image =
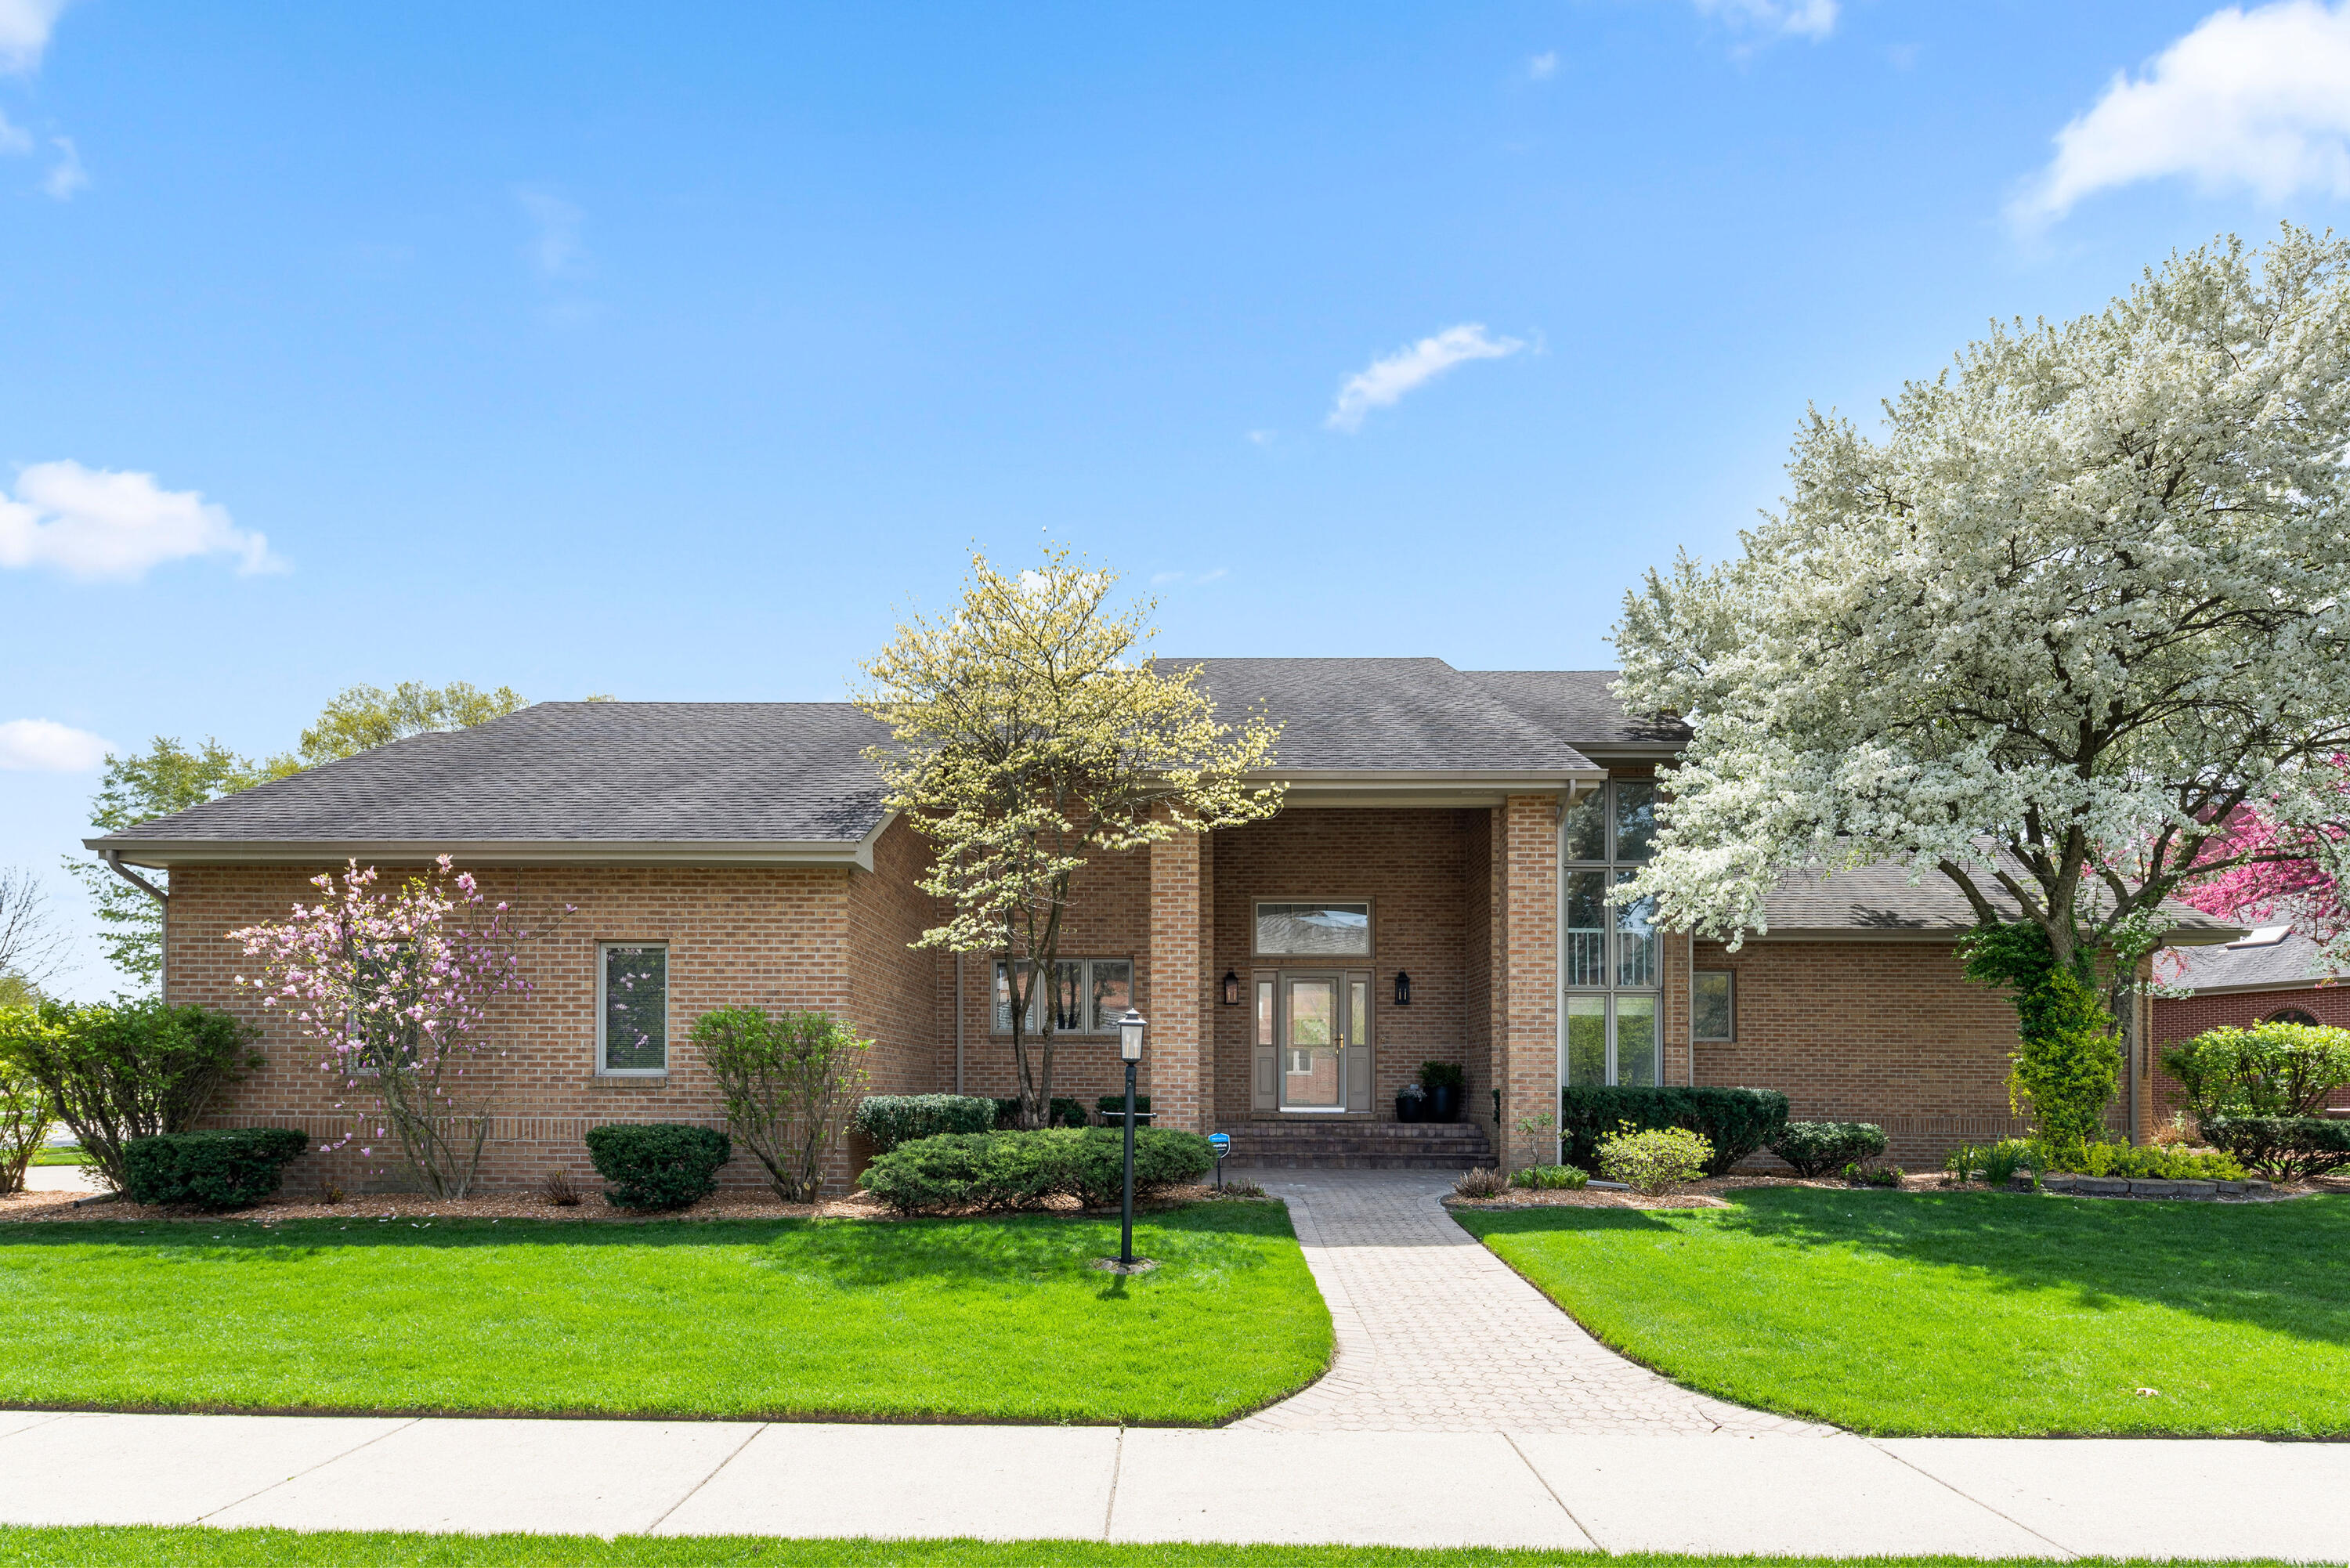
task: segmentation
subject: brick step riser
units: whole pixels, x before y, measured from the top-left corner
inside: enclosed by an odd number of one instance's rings
[[[1479,1157],[1490,1147],[1484,1143],[1463,1143],[1437,1147],[1400,1147],[1354,1143],[1345,1140],[1284,1140],[1279,1143],[1234,1140],[1232,1146],[1232,1158],[1252,1152],[1291,1155],[1328,1154],[1383,1155],[1402,1158],[1427,1158]]]
[[[1237,1158],[1227,1162],[1227,1172],[1239,1168],[1260,1169],[1375,1169],[1456,1171],[1470,1168],[1478,1162],[1439,1156],[1386,1155],[1345,1155],[1320,1157],[1265,1156],[1243,1161]]]

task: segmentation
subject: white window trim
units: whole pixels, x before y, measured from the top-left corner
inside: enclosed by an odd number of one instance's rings
[[[1251,961],[1271,961],[1290,968],[1322,967],[1341,969],[1364,967],[1376,960],[1378,921],[1375,900],[1364,897],[1344,898],[1298,897],[1295,898],[1262,898],[1252,900],[1250,908]],[[1361,906],[1365,912],[1367,946],[1361,953],[1292,953],[1270,951],[1256,946],[1262,928],[1262,909],[1268,905],[1316,905],[1327,907]]]
[[[597,943],[595,992],[597,1019],[595,1051],[596,1076],[620,1078],[652,1078],[668,1076],[671,1028],[671,993],[673,984],[673,955],[667,940],[609,940]],[[639,950],[658,948],[663,955],[662,1019],[663,1028],[663,1064],[657,1068],[615,1068],[608,1065],[608,954],[615,950]]]
[[[1735,1044],[1737,1037],[1738,995],[1737,971],[1719,968],[1700,970],[1691,968],[1690,974],[1690,1018],[1692,1042],[1696,1044]],[[1703,976],[1721,975],[1730,981],[1729,1033],[1718,1036],[1696,1033],[1697,1005],[1696,1001],[1697,981]]]
[[[1128,970],[1128,1008],[1132,1007],[1138,992],[1136,974],[1139,967],[1133,958],[1109,954],[1091,954],[1079,957],[1065,956],[1055,959],[1055,963],[1076,963],[1084,967],[1080,986],[1086,1007],[1090,1010],[1095,1002],[1092,967],[1096,964],[1125,964]],[[1002,981],[1008,961],[1000,957],[993,960],[987,972],[986,1009],[991,1037],[1009,1040],[1013,1035],[1007,1022],[999,1025],[997,1019],[998,986]],[[1094,1028],[1074,1030],[1054,1029],[1053,1037],[1097,1040],[1116,1037],[1117,1021],[1105,1023],[1097,1018]],[[1044,995],[1032,988],[1030,994],[1032,1022],[1042,1017],[1037,1011]],[[1024,1030],[1024,1038],[1041,1038],[1040,1028]],[[1033,966],[1036,961],[1021,961]]]

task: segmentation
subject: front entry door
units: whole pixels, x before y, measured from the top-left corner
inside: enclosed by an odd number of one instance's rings
[[[1328,1113],[1367,1110],[1371,1068],[1368,973],[1282,971],[1277,980],[1278,1106],[1284,1111]]]

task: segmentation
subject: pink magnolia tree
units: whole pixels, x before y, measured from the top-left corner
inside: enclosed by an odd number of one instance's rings
[[[229,933],[260,971],[235,980],[262,992],[262,1007],[285,1014],[301,1034],[324,1048],[319,1068],[336,1078],[354,1127],[321,1153],[359,1143],[363,1157],[393,1141],[427,1189],[438,1198],[466,1197],[476,1177],[492,1110],[493,1081],[481,1068],[494,1046],[488,1027],[494,1001],[534,989],[520,969],[523,948],[549,934],[571,908],[531,929],[504,901],[493,901],[443,854],[430,871],[392,887],[380,886],[377,869],[356,865],[311,879],[321,896],[315,905],[296,904],[289,919]]]

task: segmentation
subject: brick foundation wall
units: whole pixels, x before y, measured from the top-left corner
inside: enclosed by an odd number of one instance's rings
[[[1887,1127],[1892,1158],[1909,1165],[1935,1166],[1952,1147],[2023,1134],[2027,1125],[2010,1112],[2006,1083],[2016,1036],[2014,1011],[2003,993],[1963,981],[1953,943],[1917,941],[1804,941],[1757,940],[1732,954],[1716,943],[1696,943],[1696,968],[1736,973],[1736,1041],[1695,1045],[1698,1084],[1775,1088],[1788,1093],[1795,1119],[1872,1121]]]
[[[913,1084],[936,1066],[932,991],[915,983],[909,1006],[892,1001],[897,981],[931,966],[895,955],[879,934],[868,946],[849,940],[853,908],[901,928],[908,914],[900,895],[856,888],[872,874],[833,867],[497,868],[479,870],[484,889],[524,909],[577,906],[556,935],[525,950],[524,971],[535,992],[494,1003],[487,1034],[504,1054],[483,1058],[478,1074],[494,1087],[494,1109],[480,1179],[485,1189],[525,1185],[557,1166],[593,1181],[581,1137],[588,1127],[624,1120],[723,1124],[716,1093],[684,1039],[694,1017],[716,1006],[748,1004],[820,1010],[844,1017],[876,1042],[876,1081]],[[242,926],[283,917],[294,901],[312,898],[306,869],[183,867],[174,873],[170,936],[170,1000],[219,1008],[260,1024],[269,1064],[215,1102],[211,1125],[296,1125],[324,1141],[348,1127],[317,1054],[232,978],[249,967],[225,933]],[[662,1079],[600,1077],[595,1074],[595,954],[600,941],[665,941],[670,949],[670,1071]],[[369,1137],[336,1154],[305,1154],[287,1170],[289,1190],[313,1190],[328,1181],[354,1192],[400,1187],[408,1179],[397,1160],[359,1154]],[[722,1175],[728,1183],[764,1180],[755,1160],[738,1156]],[[837,1186],[849,1176],[846,1151],[828,1176]]]
[[[2158,1126],[2185,1107],[2185,1096],[2179,1084],[2159,1066],[2162,1051],[2213,1027],[2250,1025],[2287,1008],[2298,1009],[2327,1025],[2350,1028],[2350,986],[2311,986],[2280,990],[2199,994],[2184,998],[2157,998],[2153,1001],[2151,1118]],[[2350,1108],[2350,1086],[2330,1095],[2329,1106]]]

